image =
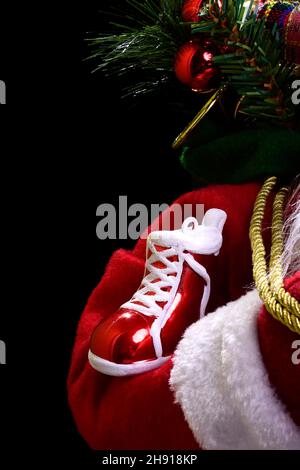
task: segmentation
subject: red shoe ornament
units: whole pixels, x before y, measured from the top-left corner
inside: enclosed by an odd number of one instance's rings
[[[147,238],[147,253],[144,277],[138,290],[129,301],[124,304],[112,315],[102,320],[93,333],[89,353],[89,361],[92,367],[101,373],[113,376],[127,376],[148,371],[160,366],[170,358],[187,327],[198,319],[204,315],[210,294],[210,278],[204,266],[199,263],[199,255],[218,255],[223,241],[222,232],[227,216],[223,210],[211,209],[206,212],[201,225],[192,217],[186,219],[180,229],[171,231],[153,231]]]

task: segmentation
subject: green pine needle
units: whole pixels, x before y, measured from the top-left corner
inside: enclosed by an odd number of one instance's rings
[[[130,89],[128,93],[140,94],[155,90],[160,85],[167,82],[173,75],[175,57],[180,46],[194,37],[213,40],[218,45],[230,46],[230,52],[215,57],[214,61],[220,70],[222,84],[228,85],[244,98],[241,105],[243,110],[252,116],[279,119],[285,119],[293,113],[290,97],[289,84],[294,72],[294,65],[286,63],[284,56],[284,48],[282,35],[275,24],[271,30],[266,28],[265,18],[258,20],[251,8],[255,0],[252,0],[246,17],[245,13],[244,0],[223,0],[220,8],[217,0],[210,0],[205,7],[201,6],[198,23],[184,23],[181,16],[184,0],[126,0],[123,21],[119,20],[110,24],[115,30],[114,34],[102,34],[88,40],[91,50],[90,58],[95,64],[95,70],[101,70],[108,74],[122,75],[137,71],[144,72],[147,78],[136,84]],[[277,112],[281,106],[281,114]]]
[[[176,53],[181,45],[189,39],[189,29],[186,24],[181,21],[181,11],[184,0],[162,0],[158,2],[153,0],[148,0],[141,2],[137,0],[126,0],[126,8],[130,8],[132,13],[124,15],[125,23],[110,23],[116,30],[116,34],[102,34],[87,40],[92,51],[87,59],[92,59],[95,64],[94,72],[100,70],[107,74],[121,75],[136,71],[145,71],[151,75],[154,81],[145,81],[143,89],[148,92],[157,87],[158,82],[164,83],[168,74],[172,75]],[[137,84],[132,87],[133,92],[140,93],[140,86]]]

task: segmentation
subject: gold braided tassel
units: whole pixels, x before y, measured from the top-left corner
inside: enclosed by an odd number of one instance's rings
[[[255,204],[250,226],[250,238],[252,251],[253,271],[254,280],[259,294],[268,312],[276,319],[285,325],[294,332],[300,334],[300,303],[284,289],[281,266],[281,258],[283,250],[283,210],[284,202],[287,192],[287,188],[282,188],[275,197],[273,205],[272,228],[272,242],[269,271],[267,265],[265,249],[262,236],[262,225],[264,217],[267,200],[269,196],[276,184],[276,177],[271,177],[265,182],[258,195]],[[268,270],[270,274],[268,277]]]

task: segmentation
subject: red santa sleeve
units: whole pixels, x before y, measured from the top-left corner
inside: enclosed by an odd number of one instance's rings
[[[136,291],[143,277],[145,249],[145,238],[139,240],[132,251],[119,250],[114,253],[106,268],[103,278],[90,296],[79,323],[73,352],[68,380],[68,393],[70,405],[78,430],[93,449],[194,449],[199,448],[188,425],[185,420],[180,406],[174,403],[174,397],[170,389],[169,382],[172,359],[159,368],[140,375],[119,378],[106,376],[92,369],[88,361],[88,352],[90,340],[93,331],[101,319],[110,315]],[[251,282],[251,253],[248,238],[249,223],[255,199],[260,186],[259,184],[212,186],[183,195],[175,203],[180,205],[191,204],[194,212],[196,204],[204,204],[205,211],[211,208],[223,209],[229,215],[223,233],[224,241],[219,257],[207,257],[203,262],[211,277],[212,292],[207,311],[211,311],[229,301],[237,298],[243,293],[243,289]],[[167,211],[159,217],[161,222],[168,215]]]

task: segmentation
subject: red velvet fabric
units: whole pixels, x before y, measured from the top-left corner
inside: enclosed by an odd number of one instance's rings
[[[174,403],[174,398],[168,384],[171,360],[159,369],[140,375],[123,378],[115,378],[102,375],[91,368],[88,362],[87,357],[91,335],[100,320],[111,314],[123,303],[129,299],[139,286],[143,274],[146,239],[140,239],[132,251],[119,250],[113,254],[101,281],[92,294],[80,320],[72,357],[68,381],[69,402],[79,431],[93,449],[145,449],[197,449],[198,446],[185,420],[180,407]],[[219,257],[203,256],[201,260],[211,277],[212,290],[207,312],[212,311],[230,301],[240,297],[252,282],[251,254],[248,231],[254,203],[261,184],[252,184],[211,186],[183,195],[175,203],[180,204],[204,204],[206,210],[215,207],[225,210],[229,216],[224,228],[224,241]],[[265,225],[271,225],[268,217]],[[191,289],[191,295],[199,294]],[[160,217],[166,217],[165,213]]]
[[[300,425],[300,364],[294,364],[292,361],[292,355],[295,350],[291,347],[295,341],[300,339],[298,334],[293,332],[274,318],[267,312],[263,306],[258,318],[258,331],[260,346],[263,358],[269,377],[271,383],[274,387],[278,396],[285,405],[292,418],[299,427]],[[285,282],[285,288],[300,302],[300,271]]]

